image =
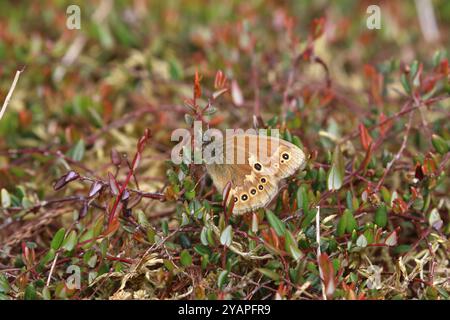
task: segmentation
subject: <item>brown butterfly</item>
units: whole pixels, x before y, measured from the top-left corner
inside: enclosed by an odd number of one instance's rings
[[[241,214],[264,207],[270,203],[278,193],[280,181],[292,175],[298,170],[305,167],[305,154],[300,148],[291,143],[281,139],[262,135],[242,134],[236,134],[226,138],[223,144],[223,163],[206,165],[207,170],[219,192],[223,192],[226,185],[230,182],[231,186],[228,201],[234,201],[233,214]]]

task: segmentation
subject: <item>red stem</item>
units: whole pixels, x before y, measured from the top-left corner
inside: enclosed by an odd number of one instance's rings
[[[109,227],[112,223],[115,217],[115,213],[117,209],[118,205],[127,186],[131,178],[134,174],[134,172],[136,168],[136,163],[142,152],[144,146],[147,141],[150,137],[150,130],[146,129],[144,134],[139,140],[137,147],[137,151],[133,159],[132,165],[130,169],[124,182],[123,182],[118,195],[115,201],[112,209],[109,215],[108,225]]]

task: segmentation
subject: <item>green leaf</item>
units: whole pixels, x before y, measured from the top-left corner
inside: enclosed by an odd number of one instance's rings
[[[95,34],[99,41],[101,46],[106,49],[111,49],[114,45],[114,40],[111,34],[110,27],[109,29],[109,24],[105,24],[95,23],[94,22],[93,27]]]
[[[161,228],[163,232],[163,233],[166,237],[169,233],[169,229],[168,222],[167,220],[162,220],[161,223]]]
[[[192,263],[192,258],[188,250],[183,250],[180,255],[180,261],[182,265],[186,267],[191,265]]]
[[[208,246],[209,242],[208,244],[207,233],[207,227],[204,226],[201,231],[200,236],[200,240],[203,245]]]
[[[344,162],[342,154],[340,149],[337,145],[334,151],[333,156],[332,166],[328,174],[327,182],[328,190],[339,190],[342,186],[344,178]]]
[[[353,213],[349,210],[346,209],[344,212],[344,214],[347,214],[347,221],[346,230],[349,234],[350,233],[357,228],[357,224],[356,220],[353,215]]]
[[[301,225],[301,228],[304,230],[313,222],[315,218],[318,211],[317,209],[313,209],[305,211],[306,214],[304,219]]]
[[[34,286],[32,285],[34,284],[28,284],[25,290],[24,297],[25,300],[36,300],[36,291]]]
[[[176,58],[172,58],[168,60],[169,65],[169,69],[170,75],[172,80],[181,80],[183,77],[183,69],[181,64]]]
[[[51,242],[51,248],[56,251],[57,250],[61,247],[61,245],[63,242],[65,233],[65,229],[64,228],[60,228],[56,233],[53,238]]]
[[[345,232],[346,226],[347,224],[346,215],[342,215],[344,216],[341,216],[338,222],[337,229],[336,227],[336,232],[337,236],[343,236]]]
[[[199,244],[195,246],[194,245],[194,249],[199,255],[203,256],[207,255],[211,255],[211,253],[210,249],[206,246]]]
[[[196,194],[195,190],[190,190],[192,191],[186,191],[184,195],[187,200],[191,200],[195,198]]]
[[[275,281],[281,280],[280,279],[280,275],[277,273],[269,269],[265,268],[257,268],[257,270],[265,276]]]
[[[409,73],[412,79],[413,78],[414,78],[418,70],[419,66],[419,62],[416,60],[415,60],[411,63],[410,68],[410,73]]]
[[[0,274],[0,293],[8,294],[10,290],[10,286],[8,281],[5,275],[4,274]]]
[[[308,210],[309,206],[309,201],[307,193],[306,187],[307,186],[303,185],[297,190],[297,200],[298,206],[302,208],[305,214]]]
[[[224,270],[219,274],[218,279],[218,286],[221,290],[227,281],[229,272],[226,270]]]
[[[363,235],[365,234],[361,234],[356,241],[356,245],[359,247],[363,247],[362,248],[367,246],[368,242],[365,236]]]
[[[145,214],[142,210],[137,210],[137,213],[138,223],[145,228],[149,228],[151,226]]]
[[[146,237],[147,235],[147,240],[148,240],[150,244],[154,244],[156,241],[156,232],[153,228],[149,227],[147,230]]]
[[[347,191],[346,198],[347,207],[352,211],[354,211],[353,202],[353,197],[351,191]]]
[[[400,78],[401,83],[406,93],[410,94],[411,92],[411,88],[409,83],[405,74],[402,74]]]
[[[271,227],[273,227],[278,236],[284,236],[285,232],[285,227],[283,223],[272,211],[268,210],[267,209],[266,214],[267,218]]]
[[[227,247],[231,245],[232,241],[233,234],[231,225],[228,225],[222,232],[220,238],[220,243],[225,246],[227,246]]]
[[[411,249],[411,245],[405,244],[401,244],[403,245],[398,245],[398,246],[394,248],[393,252],[396,254],[402,254],[410,251]]]
[[[174,263],[171,260],[165,259],[163,261],[164,266],[166,267],[169,272],[172,272],[176,267]]]
[[[87,249],[93,246],[95,242],[91,240],[94,238],[94,231],[93,229],[89,229],[80,237],[79,242],[81,243],[85,242],[82,246],[82,248]]]
[[[40,263],[43,265],[45,265],[54,259],[56,253],[54,249],[50,248],[50,249],[47,253],[42,259]]]
[[[290,231],[286,230],[285,237],[285,248],[288,253],[290,253],[291,257],[296,261],[298,261],[305,255],[299,250],[297,242],[294,237]]]
[[[435,208],[433,208],[430,213],[428,221],[429,221],[429,225],[433,228],[437,230],[439,230],[441,229],[443,225],[443,221],[440,216],[438,210]]]
[[[44,300],[51,300],[52,296],[51,298],[51,293],[48,287],[44,287],[42,291],[42,295]]]
[[[115,16],[109,21],[112,21],[111,26],[113,32],[116,37],[124,46],[128,47],[132,47],[136,45],[138,41],[136,37],[136,35],[131,28],[130,28],[116,16]]]
[[[11,205],[11,198],[9,193],[6,189],[2,188],[1,191],[1,203],[3,208],[9,208]]]
[[[383,199],[383,201],[387,203],[390,203],[391,195],[390,191],[384,186],[381,188],[381,192]]]
[[[437,50],[434,54],[432,59],[434,68],[435,66],[436,68],[444,57],[445,59],[446,53],[447,52],[443,51]]]
[[[72,251],[75,247],[77,243],[77,232],[74,230],[72,230],[63,242],[62,246],[65,250],[70,251]]]
[[[206,231],[207,240],[209,244],[209,245],[214,246],[216,245],[213,231],[211,230],[213,229],[208,228]]]
[[[432,144],[435,149],[438,153],[442,155],[446,154],[449,150],[449,144],[441,137],[435,134],[433,134],[432,137]]]
[[[387,209],[384,203],[376,209],[374,218],[374,222],[380,227],[385,227],[387,223]]]
[[[347,209],[345,209],[343,214],[341,218],[340,218],[337,226],[336,231],[337,236],[342,236],[345,232],[350,233],[357,228],[357,223],[351,211]]]
[[[201,257],[201,267],[203,270],[206,269],[209,263],[209,255],[204,255],[202,256]]]
[[[68,151],[67,155],[75,161],[81,161],[83,158],[85,151],[85,144],[83,139],[80,139],[73,148]]]
[[[188,126],[191,126],[195,120],[194,117],[193,117],[189,114],[185,114],[185,121]]]

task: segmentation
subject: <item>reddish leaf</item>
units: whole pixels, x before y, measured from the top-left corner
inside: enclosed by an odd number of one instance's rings
[[[419,181],[423,179],[424,177],[424,173],[422,169],[422,165],[421,167],[420,163],[417,163],[415,169],[415,178],[419,180]]]
[[[437,167],[437,166],[433,158],[428,154],[425,158],[424,163],[422,166],[422,170],[425,175],[429,175],[435,172]]]
[[[201,78],[199,75],[198,71],[195,72],[194,85],[194,98],[196,99],[201,97],[202,91],[201,93],[201,88],[200,84]]]
[[[271,241],[270,236],[268,231],[265,229],[261,231],[261,235],[265,242],[269,243],[270,245]]]
[[[223,205],[225,205],[228,201],[227,202],[229,195],[229,193],[231,189],[231,181],[229,181],[224,188],[222,193]],[[233,200],[235,199],[230,199],[234,202]]]
[[[393,200],[393,209],[394,213],[399,214],[403,214],[407,212],[408,206],[404,200],[400,198],[397,198]]]
[[[32,113],[26,110],[21,110],[18,115],[19,117],[19,122],[22,127],[26,127],[30,125],[32,120]]]
[[[369,147],[372,143],[372,139],[366,127],[365,127],[363,123],[359,124],[359,130],[361,143],[363,147],[366,151],[369,150]]]
[[[434,74],[432,75],[426,75],[422,81],[421,89],[423,92],[424,93],[428,93],[432,90],[433,90],[437,82],[441,77],[441,76]]]
[[[439,72],[445,77],[447,77],[449,73],[449,64],[447,59],[443,59],[445,60],[442,60],[439,66]]]
[[[289,287],[285,284],[284,283],[280,283],[278,288],[277,291],[277,292],[280,297],[284,297],[288,294],[290,287]]]
[[[321,273],[321,274],[325,289],[325,293],[328,298],[331,298],[336,288],[336,285],[334,275],[334,270],[333,265],[331,261],[326,253],[322,253],[319,257],[319,266]]]
[[[309,48],[305,49],[302,55],[303,60],[306,61],[310,61],[312,56],[313,56],[313,48],[311,47],[307,47]],[[307,100],[305,100],[305,103],[307,103]]]
[[[365,64],[363,68],[364,68],[364,73],[367,78],[371,78],[375,76],[376,76],[377,73],[375,67],[369,64]]]
[[[364,71],[366,76],[370,82],[370,94],[374,101],[377,105],[381,106],[382,104],[381,90],[383,82],[383,75],[379,73],[376,69],[376,68],[371,65],[366,64],[365,66],[364,64]]]
[[[271,239],[271,243],[275,248],[280,249],[280,240],[275,230],[271,227],[270,229]]]
[[[107,236],[113,233],[119,229],[120,223],[118,218],[116,215],[116,217],[112,219],[113,220],[109,223],[108,227],[103,234],[103,236]]]
[[[315,18],[312,23],[311,28],[311,32],[313,39],[317,39],[318,38],[323,34],[324,30],[325,23],[326,21],[324,17],[319,17],[321,18]]]
[[[356,295],[354,291],[354,283],[352,283],[349,285],[348,285],[344,282],[342,282],[342,286],[344,291],[346,294],[346,298],[350,300],[356,300]]]
[[[225,88],[226,82],[226,77],[222,71],[220,70],[219,69],[216,73],[214,85],[215,90],[216,89],[221,89]]]
[[[333,100],[335,96],[335,94],[332,90],[326,89],[323,92],[323,94],[320,99],[320,103],[321,107],[325,107],[327,105]]]
[[[386,120],[388,119],[383,112],[381,113],[380,114],[379,120],[380,126],[380,132],[382,136],[385,136],[387,132],[388,132],[392,125],[392,120]]]

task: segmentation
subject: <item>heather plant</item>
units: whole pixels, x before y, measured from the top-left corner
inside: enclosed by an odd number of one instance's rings
[[[0,299],[449,299],[450,168],[449,84],[448,45],[450,4],[444,1],[433,2],[439,38],[430,26],[418,24],[414,2],[381,2],[379,22],[372,14],[379,12],[368,1],[320,3],[312,1],[279,2],[275,1],[174,2],[102,1],[77,8],[66,1],[36,2],[32,5],[0,3],[0,95],[5,102],[0,112]],[[266,208],[235,216],[227,200],[229,188],[218,193],[201,162],[174,163],[170,157],[177,142],[170,139],[174,131],[181,128],[194,136],[198,129],[251,129],[278,132],[281,138],[301,148],[307,156],[305,168],[284,182],[275,200]],[[196,148],[186,148],[188,156],[195,156]]]

